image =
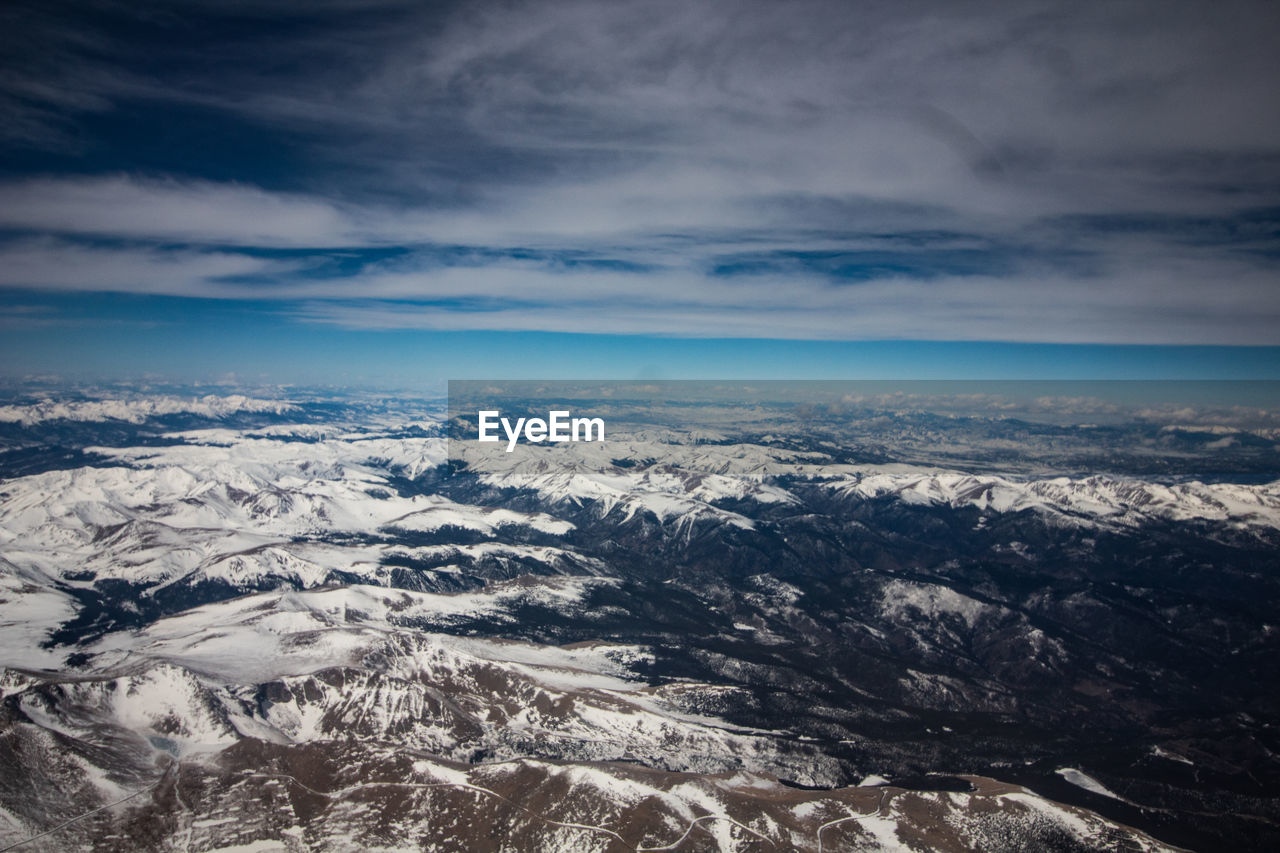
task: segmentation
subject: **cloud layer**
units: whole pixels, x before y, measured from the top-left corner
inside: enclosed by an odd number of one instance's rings
[[[230,4],[162,3],[143,13],[106,5],[15,5],[0,100],[10,118],[5,145],[20,163],[0,180],[0,283],[29,303],[43,291],[103,291],[278,302],[292,319],[362,328],[506,329],[775,338],[1008,340],[1128,343],[1280,344],[1280,113],[1270,107],[1280,71],[1280,15],[1271,4],[1243,2],[1209,12],[1201,3],[646,2],[475,3],[424,8],[414,3]]]

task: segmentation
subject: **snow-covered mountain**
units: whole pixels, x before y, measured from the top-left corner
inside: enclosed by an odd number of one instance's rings
[[[883,448],[854,452],[829,428],[746,435],[721,418],[708,429],[612,428],[609,442],[493,453],[448,442],[432,419],[352,404],[217,398],[25,404],[0,439],[0,764],[0,841],[18,841],[77,816],[55,835],[60,849],[109,849],[146,837],[145,849],[347,849],[604,850],[637,849],[1166,849],[1168,844],[1256,846],[1256,826],[1280,817],[1269,795],[1280,774],[1265,745],[1280,716],[1275,694],[1280,482],[1268,477],[1156,476],[1125,467],[1110,473],[1028,476],[1022,463],[975,473],[946,465],[967,438],[959,421],[939,458],[920,459],[917,429],[895,462],[891,416]],[[1010,448],[976,443],[991,469]]]
[[[186,414],[212,418],[222,418],[238,412],[280,414],[298,409],[296,405],[287,401],[260,399],[239,395],[207,395],[184,397],[169,395],[150,395],[119,399],[70,400],[44,399],[34,403],[0,405],[0,423],[16,423],[28,426],[56,420],[84,421],[118,421],[139,424],[158,416]]]
[[[97,849],[115,834],[155,833],[155,849],[232,849],[246,843],[351,850],[412,844],[415,849],[500,850],[713,849],[731,851],[780,842],[795,850],[856,849],[1001,849],[1034,840],[1070,839],[1078,845],[1121,844],[1136,850],[1172,850],[1126,827],[979,776],[956,781],[961,790],[931,793],[890,786],[801,788],[779,784],[778,777],[829,786],[839,767],[813,745],[792,745],[775,733],[742,729],[689,709],[724,687],[686,682],[652,685],[635,677],[630,666],[652,657],[644,648],[595,644],[560,648],[405,630],[420,618],[439,620],[450,608],[503,606],[471,595],[461,601],[366,586],[249,596],[162,619],[135,635],[108,637],[94,645],[94,668],[70,679],[9,672],[3,683],[6,760],[43,763],[20,790],[6,790],[0,841],[35,835],[52,813],[88,815],[60,837],[60,849]],[[91,812],[139,793],[147,797],[127,811]]]
[[[902,464],[853,464],[822,461],[821,455],[747,444],[690,447],[624,438],[606,448],[577,445],[568,449],[521,446],[517,452],[500,455],[487,450],[465,449],[457,454],[477,472],[482,482],[505,488],[531,489],[549,503],[592,503],[603,514],[619,512],[624,520],[645,511],[665,522],[690,523],[704,518],[751,527],[751,518],[725,510],[723,504],[741,502],[801,504],[795,495],[777,483],[797,480],[818,482],[842,496],[857,499],[894,498],[908,503],[971,507],[990,513],[1014,513],[1030,510],[1085,524],[1139,524],[1152,520],[1229,522],[1236,525],[1280,529],[1280,480],[1264,484],[1183,482],[1171,483],[1099,474],[1081,478],[1021,479]],[[640,467],[618,467],[618,460],[663,460]]]

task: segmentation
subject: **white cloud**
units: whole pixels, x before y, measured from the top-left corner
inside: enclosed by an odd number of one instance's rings
[[[431,259],[369,264],[360,271],[334,277],[314,277],[311,258],[271,259],[222,250],[166,250],[144,246],[93,246],[45,238],[0,245],[0,287],[41,290],[121,292],[238,300],[271,300],[296,306],[285,312],[303,320],[360,328],[531,330],[691,336],[831,339],[1008,340],[1058,342],[1280,345],[1280,306],[1276,305],[1274,274],[1266,264],[1185,249],[1180,252],[1128,244],[1085,273],[1058,270],[1051,264],[1028,263],[1000,274],[912,276],[886,273],[867,281],[844,280],[803,269],[765,270],[757,274],[715,275],[699,263],[672,263],[655,271],[563,266],[547,261],[484,255],[462,266],[443,266]]]
[[[229,252],[160,249],[152,247],[116,248],[86,245],[53,238],[36,238],[0,246],[0,287],[56,291],[114,292],[201,297],[222,295],[233,299],[242,293],[253,294],[254,288],[224,282],[229,277],[260,276],[280,272],[292,266],[286,263]]]
[[[122,175],[105,177],[39,178],[0,185],[0,227],[45,232],[204,243],[225,243],[255,246],[329,246],[352,240],[353,222],[336,205],[317,198],[269,192],[252,186],[201,181],[144,180]]]
[[[483,283],[483,271],[466,294],[494,294],[492,309],[468,310],[378,301],[401,293],[360,302],[310,301],[299,310],[299,318],[352,328],[397,329],[548,331],[669,336],[855,340],[861,339],[992,340],[1071,343],[1279,345],[1280,312],[1256,308],[1275,286],[1269,275],[1245,274],[1209,289],[1194,281],[1167,281],[1155,270],[1142,278],[1141,287],[1159,292],[1143,297],[1134,296],[1134,277],[1096,279],[1085,285],[1070,279],[1005,279],[974,277],[927,281],[903,279],[841,285],[818,279],[757,280],[680,278],[661,280],[650,293],[645,282],[609,276],[595,295],[575,287],[541,296],[529,291],[519,307],[511,307],[505,284]],[[534,275],[523,281],[528,286],[565,280]],[[447,297],[447,291],[437,287],[436,298]]]

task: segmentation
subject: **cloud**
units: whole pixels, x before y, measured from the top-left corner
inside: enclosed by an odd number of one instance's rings
[[[1265,108],[1280,67],[1273,45],[1280,34],[1280,14],[1268,3],[1238,2],[1206,19],[1200,3],[1118,2],[1096,7],[1064,2],[856,3],[803,0],[783,5],[755,0],[692,4],[661,0],[624,4],[564,1],[385,5],[364,9],[340,3],[301,12],[276,4],[249,16],[218,3],[170,3],[168,16],[118,10],[69,34],[68,16],[39,18],[64,61],[19,85],[31,101],[69,116],[71,93],[94,104],[191,104],[300,134],[317,167],[307,178],[329,194],[429,198],[435,207],[462,207],[503,229],[505,210],[527,210],[530,223],[546,213],[629,230],[659,227],[691,205],[705,216],[795,196],[878,199],[984,215],[1035,216],[1067,210],[1124,210],[1248,204],[1262,175],[1273,200],[1280,164],[1256,161],[1280,147],[1280,116]],[[202,24],[225,35],[214,53],[204,44]]]
[[[290,194],[267,192],[256,187],[203,181],[146,180],[120,175],[94,177],[25,179],[0,185],[0,228],[37,232],[207,243],[227,243],[252,246],[325,246],[358,240],[351,232],[355,227],[350,218],[329,201]]]
[[[44,291],[120,292],[133,294],[215,297],[225,292],[225,298],[235,298],[238,292],[253,293],[253,288],[231,283],[237,279],[275,275],[294,266],[283,262],[227,252],[160,249],[151,247],[113,247],[91,246],[48,238],[14,242],[0,247],[0,286]]]
[[[582,222],[624,222],[632,228],[662,227],[658,215],[748,205],[756,210],[770,198],[807,195],[892,201],[989,217],[1043,215],[1070,210],[1125,210],[1248,203],[1213,196],[1245,174],[1256,180],[1259,166],[1213,159],[1275,149],[1280,142],[1280,117],[1258,114],[1280,69],[1273,46],[1280,17],[1267,5],[1240,4],[1207,22],[1194,3],[1118,3],[1096,8],[1060,3],[790,3],[560,3],[469,4],[429,34],[393,50],[366,71],[344,105],[358,121],[401,139],[404,159],[392,158],[388,167],[410,179],[415,164],[444,154],[437,134],[413,135],[431,120],[457,125],[491,169],[477,188],[567,216],[580,210]],[[265,118],[276,105],[249,99],[241,107]],[[449,164],[464,173],[477,167],[463,154]],[[291,86],[294,100],[323,101]],[[428,183],[440,180],[436,169],[418,171]],[[1277,174],[1274,162],[1268,168],[1272,192]]]
[[[1280,345],[1280,312],[1274,305],[1274,279],[1269,272],[1243,265],[1208,289],[1194,262],[1127,268],[1089,279],[972,276],[940,280],[896,278],[846,285],[817,276],[710,278],[689,274],[567,274],[525,271],[496,274],[488,269],[369,280],[364,300],[312,299],[297,311],[302,319],[352,328],[587,332],[668,336],[854,340],[863,339],[994,340],[1076,343],[1223,344]]]
[[[1279,344],[1280,112],[1268,108],[1280,70],[1280,15],[1270,3],[1241,2],[1213,11],[1191,2],[761,2],[480,2],[231,6],[175,0],[146,11],[111,5],[60,15],[22,4],[15,24],[29,36],[0,92],[13,103],[28,142],[81,135],[80,148],[92,152],[96,117],[141,115],[130,133],[143,138],[190,109],[228,129],[289,140],[291,174],[217,181],[193,163],[189,174],[73,169],[0,182],[0,285],[29,290],[91,290],[291,302],[285,316],[361,328],[535,329],[698,336]],[[365,257],[370,249],[396,249],[394,257]]]
[[[280,303],[284,317],[362,329],[528,330],[738,338],[996,340],[1051,342],[1280,345],[1280,308],[1272,263],[1256,252],[1207,250],[1184,236],[1177,247],[1159,239],[1095,237],[1099,248],[1069,262],[1031,245],[1004,249],[964,248],[977,238],[926,239],[926,248],[911,248],[911,240],[864,238],[857,251],[800,253],[771,244],[746,256],[721,245],[631,250],[618,254],[421,246],[410,249],[265,252],[227,248],[96,242],[44,237],[0,243],[0,287],[29,291],[94,291]]]

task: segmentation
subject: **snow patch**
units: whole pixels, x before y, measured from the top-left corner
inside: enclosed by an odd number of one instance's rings
[[[1124,801],[1122,797],[1112,791],[1096,779],[1075,768],[1059,768],[1054,772],[1071,784],[1088,791],[1120,801]]]

